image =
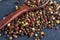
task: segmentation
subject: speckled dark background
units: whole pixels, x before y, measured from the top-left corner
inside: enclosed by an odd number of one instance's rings
[[[15,4],[16,0],[2,0],[0,3],[0,20],[7,14],[11,13],[11,12],[15,11]],[[60,40],[60,25],[57,25],[58,28],[59,26],[58,30],[53,29],[55,28],[49,30],[49,29],[42,30],[44,31],[46,35],[42,40]],[[15,40],[34,40],[34,38],[29,38],[26,36],[22,37],[18,37],[17,39],[12,39]],[[0,37],[0,40],[8,40],[8,38],[6,38],[6,36],[2,34],[2,37]],[[19,6],[20,5],[21,6],[24,2],[24,0],[20,0]],[[60,3],[60,0],[55,0],[59,3]]]

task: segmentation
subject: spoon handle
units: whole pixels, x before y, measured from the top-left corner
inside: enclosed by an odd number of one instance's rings
[[[14,19],[19,15],[27,11],[28,11],[28,9],[26,5],[24,5],[17,11],[12,13],[7,16],[6,17],[6,18],[0,21],[0,29],[4,28],[4,26]]]

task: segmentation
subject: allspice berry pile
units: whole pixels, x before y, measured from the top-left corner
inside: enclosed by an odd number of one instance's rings
[[[27,5],[31,7],[35,7],[40,6],[46,3],[48,0],[26,0],[25,3]]]
[[[3,34],[8,35],[12,35],[12,37],[10,37],[8,36],[10,40],[14,39],[12,38],[17,38],[19,36],[17,35],[22,36],[35,37],[35,40],[40,40],[41,37],[42,39],[45,35],[45,33],[41,31],[47,28],[51,29],[57,25],[58,24],[59,26],[60,22],[60,5],[56,3],[58,2],[50,0],[48,4],[43,8],[41,8],[38,10],[31,11],[27,12],[24,12],[26,13],[17,17],[12,21],[6,25],[4,29],[2,29],[3,33]],[[43,1],[38,0],[40,1],[34,0],[26,0],[26,4],[27,2],[30,7],[33,3],[34,6],[41,5],[42,5],[42,3]],[[30,3],[33,2],[32,4]],[[0,35],[1,37],[1,33]],[[46,0],[46,1],[47,1],[48,0]],[[36,3],[36,1],[37,1],[37,2]],[[40,4],[40,2],[41,2],[41,3]]]

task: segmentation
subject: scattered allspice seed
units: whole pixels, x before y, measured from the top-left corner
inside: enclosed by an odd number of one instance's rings
[[[13,40],[13,37],[9,37],[9,40]]]
[[[13,35],[14,39],[15,38],[19,37],[17,35]]]

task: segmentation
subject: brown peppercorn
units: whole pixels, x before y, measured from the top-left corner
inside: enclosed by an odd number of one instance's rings
[[[33,37],[33,34],[35,33],[31,32],[29,34],[30,37]]]
[[[6,34],[9,32],[5,31],[5,35]]]
[[[13,38],[11,37],[9,37],[9,40],[13,40]]]
[[[15,38],[19,37],[18,36],[14,34],[13,37]]]
[[[45,35],[45,33],[43,32],[41,32],[41,37],[42,39]]]

